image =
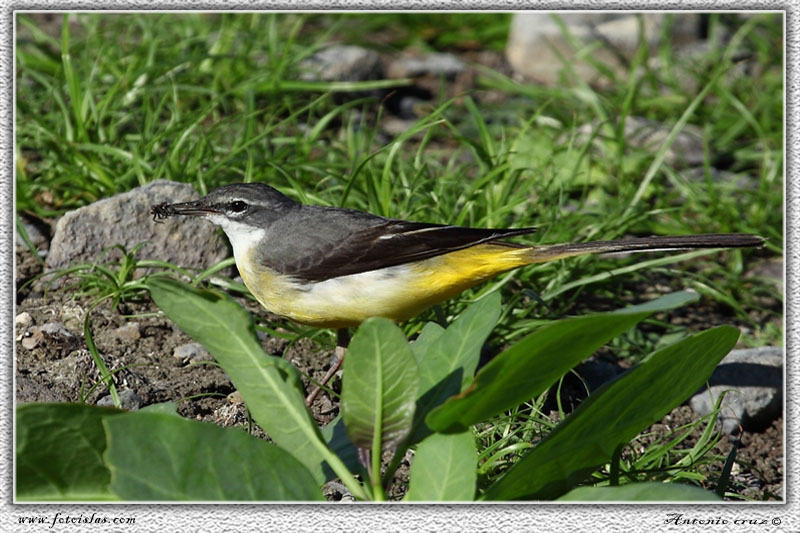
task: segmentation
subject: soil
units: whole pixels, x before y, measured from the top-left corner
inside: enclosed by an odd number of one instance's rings
[[[222,369],[201,355],[190,361],[173,356],[175,347],[194,342],[159,312],[146,295],[139,301],[123,302],[114,309],[108,300],[91,310],[90,325],[93,339],[108,368],[115,373],[116,384],[127,407],[132,409],[161,402],[178,402],[178,413],[185,417],[214,423],[224,427],[248,428],[250,423],[244,404]],[[36,294],[28,285],[18,292],[17,308],[15,384],[17,403],[40,402],[108,402],[106,386],[98,385],[100,374],[92,359],[84,335],[84,319],[93,302],[90,296],[78,296],[70,283],[58,283],[43,294]],[[744,433],[738,442],[737,461],[733,471],[728,500],[780,500],[783,490],[783,420],[779,419],[762,433]],[[263,335],[261,344],[267,353],[284,357],[304,373],[320,380],[329,367],[334,350],[306,338],[291,344],[285,340]],[[643,442],[665,436],[675,428],[699,418],[686,404],[675,409],[652,427]],[[17,250],[17,288],[41,271],[41,266],[26,248],[20,246]],[[321,426],[338,415],[338,404],[322,393],[310,409]],[[716,460],[707,465],[710,480],[717,479],[733,443],[723,436],[713,451]],[[406,487],[410,457],[406,457],[397,472],[391,498],[401,499]],[[326,485],[324,493],[330,501],[347,501],[351,498],[336,482]],[[580,386],[571,390],[567,383],[561,390],[567,396],[562,403],[570,411],[581,399]],[[239,300],[255,317],[268,318],[267,313],[251,300]],[[705,426],[701,425],[680,447],[691,447],[700,436]],[[255,435],[268,438],[256,425],[251,429]],[[56,323],[66,329],[41,326]],[[338,379],[332,384],[336,391],[341,384]]]

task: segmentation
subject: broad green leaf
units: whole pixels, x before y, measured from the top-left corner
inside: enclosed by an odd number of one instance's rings
[[[626,314],[636,312],[659,312],[677,308],[699,300],[700,296],[698,293],[689,291],[678,291],[661,296],[656,299],[633,306],[623,308],[610,312],[610,314]]]
[[[405,499],[409,501],[472,501],[475,497],[477,474],[477,451],[474,437],[471,431],[455,434],[432,434],[420,443],[415,453],[409,476],[409,490]]]
[[[682,501],[686,502],[705,501],[721,501],[719,497],[712,492],[691,485],[676,483],[643,482],[611,487],[597,487],[587,486],[574,489],[558,499],[558,501],[594,501],[617,502],[652,501]]]
[[[277,444],[289,452],[310,470],[320,484],[325,480],[322,468],[323,457],[314,441],[322,440],[318,429],[304,403],[297,372],[287,361],[266,354],[258,342],[252,318],[238,303],[219,291],[199,289],[168,278],[151,278],[146,282],[154,301],[162,311],[186,333],[206,348],[221,365],[237,389],[241,393],[252,416]]]
[[[605,343],[629,329],[653,312],[667,310],[697,299],[698,294],[682,292],[671,294],[653,301],[608,313],[565,319],[542,327],[499,355],[481,370],[470,387],[460,395],[451,399],[431,412],[426,419],[427,425],[434,430],[442,432],[460,432],[471,425],[485,420],[534,397],[543,392],[575,365],[593,353]]]
[[[496,324],[501,312],[500,293],[494,292],[470,305],[447,329],[443,330],[438,326],[426,325],[418,339],[412,345],[420,370],[420,385],[410,444],[422,441],[432,432],[425,422],[425,418],[432,409],[441,404],[448,398],[461,392],[473,379],[483,345]]]
[[[497,291],[473,303],[426,348],[424,356],[417,358],[420,365],[420,395],[425,393],[455,371],[460,370],[462,375],[462,381],[459,385],[471,383],[475,372],[483,344],[496,324],[501,312],[501,297]]]
[[[125,412],[114,408],[74,404],[61,403],[57,404],[29,404],[17,406],[16,413],[16,496],[18,501],[58,501],[71,500],[90,501],[119,499],[109,490],[110,473],[103,460],[102,455],[106,448],[106,436],[102,423],[103,417],[115,417]]]
[[[343,418],[351,441],[359,448],[372,449],[376,438],[380,440],[382,449],[392,448],[407,435],[411,425],[419,379],[417,365],[409,345],[400,329],[387,318],[373,318],[362,323],[350,343],[344,363],[341,404]]]
[[[169,402],[165,402],[154,404],[148,405],[138,410],[141,412],[155,412],[167,414],[172,414],[178,417],[177,408],[178,406],[176,402],[167,401]]]
[[[112,474],[111,490],[125,500],[240,501],[305,501],[322,499],[319,486],[307,468],[287,452],[276,446],[254,437],[237,428],[227,428],[161,413],[134,412],[104,420],[108,435],[109,445],[105,456]]]
[[[427,322],[424,326],[417,338],[411,343],[412,352],[419,366],[420,365],[424,364],[424,357],[432,343],[441,336],[441,335],[446,329],[434,322]]]
[[[720,326],[695,335],[671,346],[653,353],[638,365],[596,391],[487,491],[484,497],[490,500],[531,499],[551,499],[559,496],[581,481],[598,467],[608,462],[617,446],[628,442],[642,430],[660,419],[673,408],[697,391],[707,380],[718,362],[734,347],[740,332],[731,326]]]

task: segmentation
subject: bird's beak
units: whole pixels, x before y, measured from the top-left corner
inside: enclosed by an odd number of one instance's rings
[[[218,208],[210,204],[205,199],[201,199],[196,201],[180,203],[168,204],[164,203],[152,206],[151,213],[155,220],[159,220],[178,215],[201,216],[220,212]]]

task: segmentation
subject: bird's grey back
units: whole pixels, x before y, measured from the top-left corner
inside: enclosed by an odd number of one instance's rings
[[[337,246],[343,246],[356,235],[360,235],[366,230],[392,223],[390,219],[364,212],[340,208],[314,205],[302,205],[300,209],[288,211],[268,226],[264,239],[265,245],[261,247],[259,261],[279,272],[287,274],[295,274],[312,268],[334,252]]]

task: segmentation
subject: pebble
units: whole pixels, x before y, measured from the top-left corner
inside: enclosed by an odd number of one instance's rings
[[[20,330],[27,328],[33,324],[33,320],[31,315],[27,312],[22,312],[16,316],[15,321],[15,326]]]
[[[176,347],[173,352],[173,357],[181,362],[196,361],[213,361],[213,357],[200,343],[188,343]]]
[[[390,78],[414,78],[427,75],[440,76],[451,79],[466,71],[467,65],[456,56],[448,53],[433,53],[420,57],[404,57],[393,61],[387,70]]]
[[[138,410],[141,406],[141,400],[133,390],[126,389],[118,391],[118,394],[122,408],[126,410],[133,411]],[[98,400],[97,405],[100,406],[114,406],[111,395],[106,395]]]
[[[318,52],[303,62],[300,67],[306,70],[300,77],[306,80],[341,81],[365,81],[379,79],[384,75],[379,54],[375,51],[352,45],[334,45]]]
[[[38,249],[47,244],[49,239],[37,226],[23,216],[18,219],[18,222],[15,242],[16,240],[17,245],[27,246],[23,238],[22,233],[24,231],[29,240],[34,247]]]
[[[63,324],[55,322],[51,322],[40,326],[31,326],[25,333],[22,339],[21,343],[24,348],[30,350],[45,343],[56,343],[68,348],[74,347],[78,345],[78,338],[68,329]]]
[[[111,334],[123,341],[133,342],[141,338],[140,327],[139,322],[132,322],[111,331]]]
[[[227,395],[227,399],[229,403],[236,404],[243,404],[244,400],[240,392],[237,390]]]

